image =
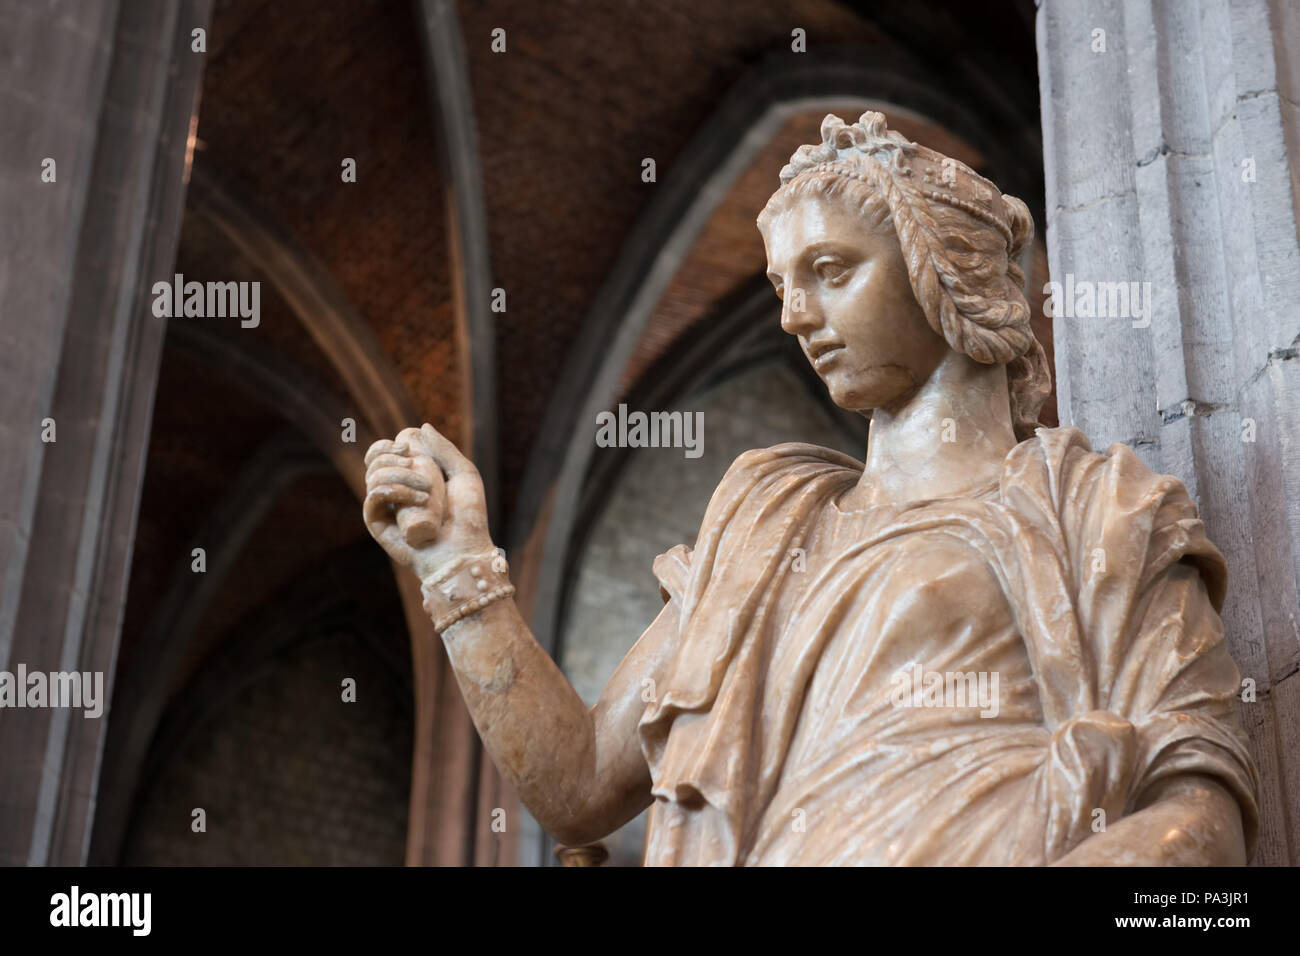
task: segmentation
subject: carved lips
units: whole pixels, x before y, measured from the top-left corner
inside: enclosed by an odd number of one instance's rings
[[[827,341],[809,342],[807,354],[815,370],[820,371],[832,362],[845,348],[844,343],[832,340]]]

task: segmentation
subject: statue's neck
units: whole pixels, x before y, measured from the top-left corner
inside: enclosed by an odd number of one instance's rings
[[[1002,472],[1004,459],[1016,443],[1011,419],[1005,366],[983,365],[956,351],[949,352],[929,380],[911,397],[893,409],[875,409],[870,423],[866,464],[861,480],[841,505],[854,508],[978,494],[996,484]]]

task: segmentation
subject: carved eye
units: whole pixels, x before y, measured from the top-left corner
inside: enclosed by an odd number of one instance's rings
[[[831,255],[824,255],[817,258],[813,264],[813,268],[818,277],[827,284],[836,285],[843,281],[849,271],[848,267],[839,257]]]

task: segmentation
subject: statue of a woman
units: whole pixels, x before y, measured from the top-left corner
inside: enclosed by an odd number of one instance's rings
[[[485,747],[541,825],[565,844],[593,842],[649,806],[646,864],[1242,864],[1256,835],[1258,779],[1233,707],[1240,677],[1225,648],[1220,617],[1226,571],[1180,481],[1151,473],[1126,445],[1095,454],[1077,429],[1036,427],[1050,374],[1031,330],[1017,257],[1033,231],[1027,208],[961,163],[905,140],[872,111],[850,126],[828,115],[820,144],[799,149],[759,220],[782,317],[838,406],[871,415],[865,464],[812,444],[785,444],[740,455],[714,492],[693,550],[680,545],[655,560],[665,607],[623,661],[590,711],[532,636],[513,603],[506,570],[486,532],[481,483],[472,464],[428,424],[370,449],[366,522],[392,557],[415,568]]]

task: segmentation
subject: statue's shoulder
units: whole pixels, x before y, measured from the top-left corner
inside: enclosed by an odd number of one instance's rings
[[[1200,568],[1216,608],[1221,607],[1227,581],[1223,558],[1206,535],[1196,507],[1181,479],[1152,471],[1130,446],[1114,442],[1103,452],[1094,451],[1087,437],[1076,428],[1064,426],[1056,428],[1038,428],[1034,436],[1018,444],[1007,457],[1002,480],[1002,501],[1031,523],[1058,528],[1062,540],[1073,545],[1080,561],[1098,550],[1113,557],[1138,549],[1131,557],[1147,578],[1178,560],[1189,560]]]
[[[1004,485],[1008,478],[1026,480],[1034,478],[1047,483],[1047,491],[1057,500],[1086,493],[1125,498],[1143,496],[1184,501],[1195,517],[1195,509],[1183,483],[1177,477],[1152,471],[1128,444],[1114,442],[1103,452],[1095,451],[1085,434],[1073,426],[1060,426],[1055,428],[1039,427],[1033,436],[1017,445],[1006,458]]]
[[[727,523],[739,514],[747,521],[747,513],[756,509],[767,515],[781,509],[779,502],[794,494],[806,505],[804,496],[795,494],[796,489],[823,488],[857,481],[864,468],[863,463],[838,451],[809,443],[790,442],[744,452],[734,460],[716,487],[706,513],[705,524]]]
[[[741,454],[734,460],[719,485],[750,485],[764,478],[793,471],[813,471],[844,470],[861,474],[864,466],[862,462],[838,451],[821,446],[800,442],[786,442],[760,449],[752,449]]]
[[[665,598],[681,596],[697,550],[703,548],[710,563],[716,550],[736,546],[752,548],[758,540],[778,540],[789,522],[814,518],[818,503],[859,479],[864,463],[833,449],[807,443],[791,442],[745,452],[736,457],[714,490],[696,538],[696,549],[681,544],[657,557],[653,566]]]

